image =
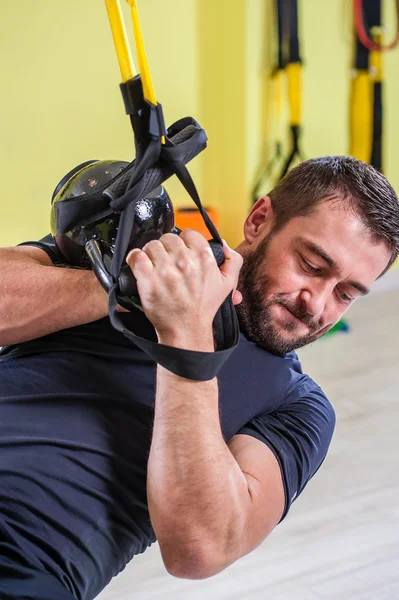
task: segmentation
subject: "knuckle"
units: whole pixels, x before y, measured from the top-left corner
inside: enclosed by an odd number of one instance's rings
[[[192,272],[194,267],[194,262],[193,258],[188,256],[185,254],[181,254],[177,259],[176,264],[178,268],[186,274]]]
[[[163,246],[160,240],[152,240],[149,242],[147,242],[143,248],[143,251],[149,251],[154,250]]]
[[[187,228],[183,230],[182,231],[180,235],[180,237],[189,235],[195,231],[191,228]]]
[[[208,243],[207,246],[203,248],[203,251],[201,252],[201,256],[205,262],[209,263],[210,264],[216,262],[216,260],[211,247],[210,247]]]
[[[197,231],[193,229],[186,229],[181,233],[180,237],[181,237],[185,240],[199,241],[202,240],[206,241],[203,235]]]
[[[161,243],[165,241],[165,242],[172,243],[176,244],[179,243],[179,236],[175,234],[168,232],[170,233],[166,233],[161,236],[160,241]]]

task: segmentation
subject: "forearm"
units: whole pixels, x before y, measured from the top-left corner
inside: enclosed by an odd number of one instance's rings
[[[90,322],[106,316],[107,312],[107,297],[91,271],[45,266],[16,252],[12,249],[0,249],[0,346],[24,342],[63,329]]]
[[[148,466],[147,488],[151,520],[159,541],[165,563],[172,574],[188,573],[200,578],[203,566],[211,563],[215,573],[234,560],[244,527],[250,497],[246,479],[223,439],[220,425],[217,380],[205,382],[196,382],[181,378],[158,366],[154,430]],[[198,343],[193,345],[194,349],[213,350],[213,344],[211,340],[203,344],[201,348]],[[205,566],[206,576],[211,575]],[[173,344],[188,347],[185,339],[186,344]]]

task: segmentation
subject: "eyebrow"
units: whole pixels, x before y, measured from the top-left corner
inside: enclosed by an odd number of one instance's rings
[[[355,281],[350,281],[346,283],[360,292],[362,296],[369,294],[370,290],[366,287],[359,283]]]
[[[337,264],[331,256],[322,248],[316,244],[305,239],[301,237],[299,239],[302,244],[312,253],[320,258],[333,270],[339,270]],[[352,287],[359,291],[363,296],[368,294],[370,291],[369,289],[360,283],[355,281],[348,281],[347,284]]]

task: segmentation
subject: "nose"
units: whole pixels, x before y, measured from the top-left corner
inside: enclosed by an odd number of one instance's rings
[[[328,299],[332,291],[332,286],[327,280],[313,280],[312,285],[308,285],[305,289],[302,290],[300,297],[307,313],[314,318],[320,318],[325,310]]]

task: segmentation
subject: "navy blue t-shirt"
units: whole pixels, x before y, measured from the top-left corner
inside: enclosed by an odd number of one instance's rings
[[[146,475],[154,412],[156,366],[151,359],[112,327],[108,317],[89,324],[68,329],[8,349],[0,358],[0,598],[68,599],[91,600],[122,570],[135,554],[141,553],[156,540],[148,513],[146,494]],[[264,351],[241,335],[239,345],[219,373],[220,420],[224,439],[228,442],[236,433],[245,433],[262,441],[273,451],[281,467],[286,501],[284,515],[324,460],[330,443],[335,423],[334,411],[320,388],[303,372],[295,352],[279,357]],[[144,336],[154,331],[142,312],[137,312],[122,315],[128,324],[131,318]]]

